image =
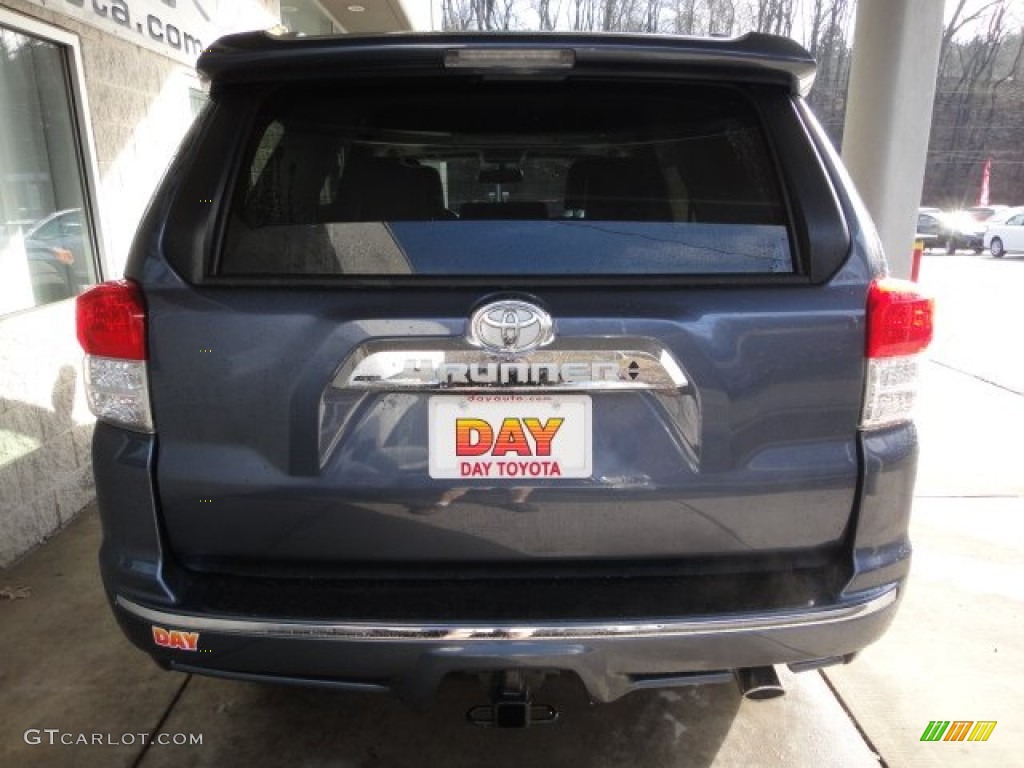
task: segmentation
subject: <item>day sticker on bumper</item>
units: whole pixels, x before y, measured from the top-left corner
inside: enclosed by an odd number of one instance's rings
[[[191,651],[198,651],[200,633],[166,629],[152,624],[151,630],[154,643],[159,646],[176,650]]]
[[[585,395],[496,395],[480,394],[463,396],[433,396],[429,402],[429,475],[436,479],[477,479],[527,481],[537,479],[586,478],[592,475],[591,398]]]

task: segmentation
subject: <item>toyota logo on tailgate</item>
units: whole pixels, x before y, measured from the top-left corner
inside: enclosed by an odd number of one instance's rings
[[[493,351],[506,354],[515,354],[529,351],[548,343],[553,339],[553,325],[551,317],[537,306],[523,301],[500,301],[483,306],[470,317],[470,341]]]

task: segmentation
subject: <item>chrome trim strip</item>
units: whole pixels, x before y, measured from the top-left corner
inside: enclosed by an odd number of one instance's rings
[[[173,613],[145,607],[119,595],[115,599],[118,606],[139,619],[169,628],[254,637],[319,640],[381,641],[572,640],[593,640],[623,638],[664,638],[749,632],[758,633],[821,626],[863,619],[889,608],[897,600],[898,586],[894,586],[860,603],[821,609],[810,608],[801,610],[628,624],[609,624],[600,622],[552,623],[524,626],[507,623],[488,625],[464,625],[453,623],[412,624],[398,623],[352,622],[324,623],[251,619],[233,619]]]

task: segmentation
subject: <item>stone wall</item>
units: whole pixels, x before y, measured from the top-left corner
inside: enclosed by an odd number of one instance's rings
[[[94,496],[90,451],[92,420],[85,403],[81,383],[81,353],[74,332],[74,306],[70,300],[0,319],[0,567],[6,566],[73,518]]]

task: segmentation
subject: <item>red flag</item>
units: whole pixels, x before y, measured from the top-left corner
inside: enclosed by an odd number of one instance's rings
[[[985,206],[989,205],[990,189],[991,158],[988,158],[985,163],[983,171],[980,195],[978,201],[978,206]]]

